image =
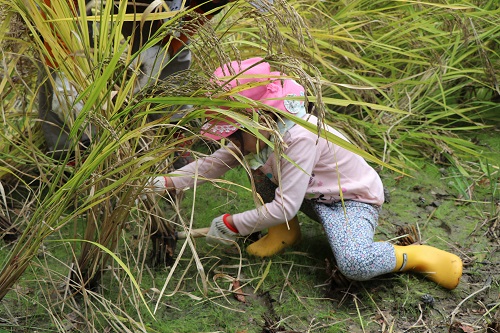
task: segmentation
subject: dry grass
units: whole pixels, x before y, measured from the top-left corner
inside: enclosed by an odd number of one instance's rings
[[[0,96],[3,128],[0,144],[0,213],[4,240],[16,229],[18,238],[3,261],[0,276],[0,298],[4,298],[32,264],[46,241],[63,238],[80,239],[65,245],[64,273],[54,272],[46,265],[39,278],[55,289],[61,279],[65,281],[64,296],[58,295],[58,306],[50,306],[50,292],[43,290],[55,327],[62,332],[78,317],[90,331],[107,326],[120,330],[145,330],[140,294],[129,281],[148,279],[152,247],[155,264],[168,262],[172,268],[163,286],[174,283],[173,275],[181,260],[189,259],[196,268],[204,294],[218,288],[207,279],[210,270],[192,242],[186,242],[175,257],[169,237],[174,229],[191,228],[193,221],[179,219],[180,203],[152,197],[135,205],[148,177],[172,171],[176,153],[190,152],[195,156],[203,155],[184,142],[199,141],[196,134],[207,107],[225,113],[217,107],[228,102],[210,82],[212,69],[230,60],[264,55],[279,69],[295,77],[308,88],[309,100],[317,104],[316,113],[348,134],[355,144],[374,156],[373,161],[400,168],[415,168],[414,159],[425,158],[432,162],[455,166],[462,177],[477,177],[486,173],[474,161],[484,159],[480,147],[462,135],[492,128],[498,109],[497,99],[499,94],[495,78],[498,71],[498,13],[491,9],[494,3],[486,1],[476,7],[470,4],[450,6],[432,2],[409,3],[400,1],[388,7],[384,1],[277,1],[267,14],[256,11],[247,3],[235,2],[212,21],[200,28],[191,45],[194,57],[193,70],[133,94],[137,71],[132,65],[135,56],[123,42],[120,32],[120,12],[113,26],[109,20],[99,26],[94,48],[90,47],[85,25],[69,19],[46,22],[37,9],[38,1],[16,2],[0,1],[0,41],[1,46]],[[89,151],[75,151],[75,166],[49,158],[44,152],[44,143],[36,117],[36,69],[45,53],[41,37],[52,45],[55,59],[61,64],[60,75],[70,78],[85,105],[80,116],[72,120],[75,139],[90,125],[96,129],[96,140]],[[173,125],[168,122],[172,113],[164,111],[167,106],[175,109],[188,102],[194,106],[181,122]],[[53,1],[56,5],[48,18],[60,19],[71,16],[65,1]],[[106,287],[110,278],[124,294],[104,296],[91,288]],[[77,289],[83,297],[84,312],[73,298],[68,298]],[[131,273],[125,272],[112,255],[116,251]],[[148,115],[161,112],[164,118],[148,123]],[[66,321],[62,314],[65,307],[75,315]],[[164,29],[178,29],[172,20]],[[138,313],[126,312],[131,302]],[[142,16],[143,20],[153,19],[157,13]],[[493,234],[499,218],[492,220]],[[498,168],[489,156],[485,161]],[[124,235],[137,235],[132,241]],[[107,316],[97,314],[104,308]],[[99,9],[105,15],[110,8]],[[243,105],[234,103],[235,111]],[[187,83],[179,86],[178,79]]]

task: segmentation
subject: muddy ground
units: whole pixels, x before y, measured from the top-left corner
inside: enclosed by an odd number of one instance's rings
[[[376,235],[376,240],[389,240],[403,244],[418,243],[431,245],[458,255],[464,262],[463,275],[457,289],[450,291],[442,288],[420,275],[403,273],[385,275],[367,282],[351,282],[336,271],[328,243],[319,225],[301,215],[303,239],[300,244],[269,260],[243,259],[243,268],[239,272],[221,267],[241,267],[237,253],[228,251],[214,270],[221,270],[230,277],[239,274],[243,281],[247,278],[252,281],[228,306],[240,312],[234,319],[230,311],[213,327],[219,332],[262,333],[295,332],[432,332],[441,333],[500,332],[500,228],[499,221],[500,203],[498,189],[498,168],[495,175],[477,174],[468,182],[458,175],[457,170],[427,163],[417,172],[411,172],[411,178],[391,172],[381,172],[387,194]],[[190,332],[186,330],[165,327],[164,332]],[[257,273],[247,267],[261,264]],[[264,280],[255,293],[257,281]],[[264,279],[265,269],[270,267],[270,271]],[[235,322],[232,326],[230,318]]]
[[[450,332],[454,333],[467,332],[500,332],[500,255],[499,251],[500,239],[499,213],[500,205],[498,190],[492,197],[491,187],[499,185],[490,183],[498,178],[479,177],[476,182],[467,184],[462,195],[459,183],[452,169],[439,168],[433,165],[427,165],[413,178],[402,178],[392,175],[383,177],[389,194],[380,219],[379,239],[392,239],[403,227],[410,232],[416,229],[417,235],[413,235],[413,240],[430,245],[455,253],[464,261],[464,269],[460,284],[454,291],[448,291],[435,286],[421,277],[404,274],[398,278],[408,283],[391,283],[387,285],[375,280],[352,288],[366,288],[375,299],[375,303],[380,310],[376,317],[380,325],[379,332]],[[352,332],[363,331],[358,328],[351,327]]]
[[[223,332],[232,333],[353,332],[431,332],[442,333],[500,332],[500,207],[498,166],[492,165],[490,174],[478,172],[467,178],[460,177],[456,169],[427,164],[407,178],[393,172],[381,172],[387,195],[375,239],[413,243],[418,242],[434,246],[457,254],[464,262],[463,276],[457,288],[451,292],[416,274],[390,274],[365,282],[352,282],[336,273],[328,243],[319,224],[301,216],[303,238],[301,243],[270,259],[249,258],[246,254],[207,246],[203,239],[196,239],[197,252],[204,269],[203,277],[208,285],[208,294],[203,294],[202,277],[188,254],[183,254],[153,320],[143,311],[144,324],[148,331],[166,333]],[[83,311],[85,303],[78,303],[79,311],[69,309],[63,294],[53,290],[63,279],[58,273],[49,278],[50,269],[61,265],[61,260],[71,264],[71,257],[55,243],[48,243],[30,269],[0,304],[0,332],[61,332],[61,327],[53,323],[57,317],[65,324],[66,332],[88,332],[89,318],[99,331],[118,332],[113,325],[97,321],[103,312],[109,318],[112,314],[99,311],[90,315]],[[251,205],[251,201],[240,197],[228,197],[226,190],[220,199],[211,187],[206,187],[200,194],[195,212],[198,221],[229,211],[244,210],[243,203]],[[142,269],[141,282],[149,307],[154,308],[171,268]],[[137,307],[130,307],[127,297],[119,298],[122,278],[106,273],[100,292],[109,299],[124,306],[132,317]],[[52,314],[47,311],[47,295],[58,294]],[[176,256],[180,256],[183,241],[177,243]],[[185,207],[190,207],[192,202],[188,196]],[[202,218],[201,212],[206,212],[208,217]],[[52,264],[53,257],[60,258]]]

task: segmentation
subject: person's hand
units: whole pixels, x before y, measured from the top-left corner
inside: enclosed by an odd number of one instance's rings
[[[172,182],[171,181],[169,177],[165,176],[157,176],[159,177],[154,177],[149,180],[145,188],[145,192],[161,193],[165,193],[168,190],[173,188]]]
[[[225,214],[213,219],[208,233],[206,237],[207,243],[213,245],[219,244],[226,245],[230,245],[234,243],[239,235],[235,227],[231,225],[228,221],[230,214]]]
[[[159,177],[154,177],[148,180],[148,181],[139,197],[142,201],[147,199],[147,194],[164,194],[168,191],[176,190],[170,177],[164,176],[157,176]],[[137,204],[139,199],[137,199],[135,204]]]

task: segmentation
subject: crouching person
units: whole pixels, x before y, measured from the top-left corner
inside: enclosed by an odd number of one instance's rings
[[[284,151],[282,155],[276,153],[262,140],[258,138],[236,121],[226,116],[216,115],[202,126],[202,135],[215,140],[225,139],[230,143],[210,155],[176,170],[174,176],[156,177],[150,181],[155,191],[192,187],[196,179],[215,179],[239,164],[243,155],[254,172],[257,190],[263,194],[265,204],[257,208],[239,213],[228,213],[213,219],[206,242],[232,245],[240,236],[244,236],[269,228],[267,235],[249,246],[246,250],[251,254],[262,257],[270,256],[297,242],[301,236],[296,214],[300,210],[322,223],[340,270],[348,278],[361,281],[392,272],[413,271],[421,273],[444,288],[453,289],[458,285],[462,272],[462,261],[458,256],[433,247],[424,245],[396,246],[388,242],[374,242],[374,235],[384,197],[382,181],[376,171],[360,156],[320,137],[301,126],[265,110],[249,110],[248,117],[256,119],[265,114],[275,120],[283,142]],[[303,101],[296,101],[305,95],[304,88],[292,79],[286,79],[281,73],[271,71],[270,64],[258,57],[239,62],[232,62],[216,70],[215,75],[225,87],[236,88],[241,95],[282,111],[290,113],[314,124],[318,121],[316,117],[307,113]],[[342,139],[347,140],[341,133],[328,126],[326,130]],[[272,141],[271,132],[261,130],[261,136]]]

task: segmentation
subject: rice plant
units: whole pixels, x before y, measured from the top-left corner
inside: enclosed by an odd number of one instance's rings
[[[86,299],[99,287],[108,266],[122,260],[113,253],[122,248],[118,246],[126,228],[139,229],[141,249],[127,265],[137,268],[138,279],[149,256],[148,243],[153,241],[153,262],[165,264],[163,256],[173,257],[173,249],[166,237],[173,234],[176,211],[170,208],[175,202],[140,196],[146,182],[151,176],[171,170],[177,157],[190,150],[189,142],[198,139],[198,126],[206,107],[215,107],[224,101],[207,97],[215,89],[209,74],[219,65],[231,58],[220,44],[213,43],[217,37],[201,31],[200,35],[208,39],[193,42],[193,49],[207,50],[211,57],[204,59],[206,67],[198,73],[193,71],[182,73],[185,83],[180,85],[175,81],[182,78],[174,76],[138,91],[140,68],[136,64],[142,53],[162,39],[179,20],[167,21],[135,54],[123,38],[121,26],[132,18],[126,12],[127,2],[121,2],[116,9],[110,1],[87,8],[83,2],[76,8],[64,1],[54,1],[49,5],[35,1],[24,2],[2,3],[2,8],[10,15],[21,18],[30,35],[30,41],[25,43],[33,62],[42,74],[37,83],[32,74],[22,78],[31,82],[23,112],[13,112],[22,94],[7,96],[4,105],[4,126],[10,130],[5,134],[4,154],[13,158],[4,160],[5,186],[4,204],[17,190],[22,207],[29,207],[30,215],[19,223],[20,234],[4,260],[0,278],[0,298],[4,297],[31,264],[43,244],[58,238],[61,231],[73,228],[75,236],[67,238],[74,263],[68,267],[69,274],[65,280],[67,295],[80,294]],[[61,97],[62,103],[76,110],[69,119],[69,141],[76,143],[84,137],[92,138],[88,149],[81,149],[78,145],[70,146],[68,152],[59,156],[46,154],[37,118],[37,92],[48,83],[50,87],[57,87],[62,78],[70,82]],[[153,13],[137,14],[137,22],[162,19],[166,12],[160,10]],[[187,102],[192,106],[183,118],[174,123],[169,120]],[[13,66],[2,77],[4,84],[10,83],[13,90],[23,85],[12,84]],[[143,298],[139,286],[135,284],[134,299]],[[128,278],[135,281],[131,268],[126,270]],[[5,56],[14,66],[16,56]],[[250,5],[242,10],[255,11]],[[177,13],[180,19],[188,11]],[[233,102],[241,108],[249,105]],[[20,131],[16,123],[24,125]],[[81,14],[74,20],[76,12]]]
[[[395,1],[377,0],[323,1],[311,0],[277,1],[264,12],[243,1],[231,2],[211,21],[191,11],[167,12],[158,8],[135,16],[126,13],[127,2],[121,1],[114,8],[112,2],[76,3],[77,9],[65,1],[52,1],[50,6],[39,0],[15,1],[0,0],[0,37],[2,68],[0,75],[2,118],[0,173],[0,213],[3,240],[13,235],[8,256],[2,260],[0,276],[0,300],[6,296],[28,268],[39,265],[46,268],[39,273],[44,288],[61,289],[59,281],[64,282],[64,294],[57,293],[54,305],[47,301],[55,327],[62,331],[67,327],[62,313],[69,311],[85,321],[86,327],[96,331],[107,325],[123,331],[147,331],[141,313],[146,313],[141,282],[150,266],[167,264],[172,267],[164,286],[168,285],[181,258],[188,257],[205,280],[207,274],[193,242],[189,239],[176,252],[172,241],[173,229],[191,229],[193,221],[183,220],[178,199],[141,195],[149,177],[172,171],[178,157],[189,152],[195,159],[207,148],[197,134],[206,109],[218,110],[223,105],[237,109],[251,106],[238,101],[230,102],[210,80],[210,74],[218,66],[230,60],[262,55],[308,87],[309,99],[322,119],[342,129],[358,147],[374,156],[371,160],[390,167],[414,168],[413,160],[424,158],[432,162],[455,165],[462,175],[473,172],[473,165],[464,161],[483,159],[482,151],[467,135],[497,126],[498,117],[499,11],[495,0],[472,1],[449,4],[445,1]],[[63,100],[82,107],[72,119],[70,136],[75,143],[85,136],[92,137],[91,146],[84,150],[75,145],[61,160],[47,154],[37,115],[39,105],[36,97],[43,83],[56,84],[57,77],[65,77],[72,83]],[[194,17],[197,31],[188,47],[193,51],[193,69],[139,88],[141,55],[173,31],[179,32],[179,21],[187,15]],[[141,23],[162,20],[161,28],[135,53],[122,35],[122,25],[133,20]],[[67,257],[39,260],[40,249],[47,243],[61,244]],[[174,122],[170,118],[186,104],[191,105],[184,117]],[[82,295],[88,316],[81,314],[79,303],[67,295]],[[106,287],[117,284],[121,294],[104,296]],[[129,313],[124,309],[132,304],[138,313]],[[62,266],[60,271],[49,266],[55,262]],[[59,64],[56,72],[49,65],[51,61]],[[36,79],[38,71],[44,74],[42,82]],[[201,289],[207,292],[208,284],[204,279]],[[43,296],[49,300],[50,292],[44,289]]]

